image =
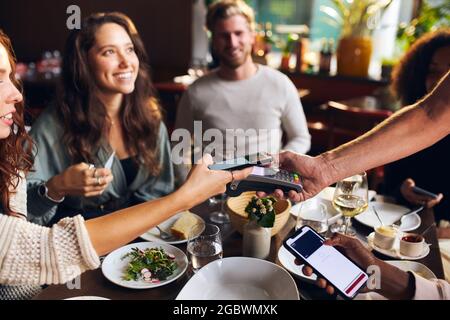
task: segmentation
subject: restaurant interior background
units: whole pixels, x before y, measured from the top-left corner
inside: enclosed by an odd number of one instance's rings
[[[340,56],[347,56],[353,51],[368,59],[365,66],[346,66],[349,60],[339,63],[338,44],[342,44],[343,28],[333,20],[332,0],[246,0],[256,11],[257,39],[254,50],[255,60],[281,70],[289,76],[298,89],[305,110],[312,139],[312,148],[309,154],[316,154],[356,137],[383,120],[399,107],[389,90],[390,70],[412,41],[425,32],[444,25],[449,26],[449,4],[444,0],[379,0],[380,4],[392,2],[366,23],[372,27],[357,35],[364,39],[362,47],[350,48]],[[215,0],[135,0],[131,1],[111,0],[44,0],[40,1],[24,0],[5,0],[0,2],[0,27],[11,36],[18,60],[18,73],[24,84],[27,108],[27,124],[30,125],[43,108],[54,98],[59,72],[60,56],[69,31],[65,24],[70,15],[66,11],[70,5],[79,5],[82,18],[93,12],[106,11],[120,11],[130,16],[135,23],[143,39],[149,55],[153,79],[165,112],[165,118],[169,131],[173,126],[178,100],[188,85],[200,74],[215,64],[210,52],[207,32],[204,27],[206,6]],[[383,173],[380,169],[373,180],[375,186],[382,178]]]

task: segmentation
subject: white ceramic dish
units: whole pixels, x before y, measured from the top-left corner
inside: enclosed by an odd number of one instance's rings
[[[420,263],[415,261],[399,260],[388,260],[384,261],[390,264],[395,266],[404,271],[411,271],[429,280],[437,278],[433,272],[429,268],[424,265]],[[363,293],[359,294],[355,297],[355,300],[388,300],[383,296],[374,292],[367,293]]]
[[[394,258],[405,260],[417,260],[421,259],[425,257],[429,254],[430,250],[429,246],[430,245],[425,242],[424,244],[423,251],[421,255],[415,257],[407,256],[400,254],[399,242],[399,237],[397,237],[392,248],[388,250],[380,248],[375,245],[373,241],[374,237],[374,232],[373,232],[367,237],[368,243],[368,245],[374,250],[387,256]]]
[[[186,243],[188,239],[182,239],[170,241],[166,241],[160,238],[160,233],[156,227],[151,229],[139,237],[141,238],[148,241],[163,242],[169,244],[177,244]],[[160,224],[159,225],[159,226],[162,230],[168,232],[170,235],[171,233],[170,229],[173,225],[183,213],[184,212],[180,212]],[[199,224],[203,224],[205,223],[203,219],[199,216],[195,214],[193,214],[198,220]]]
[[[319,221],[325,220],[321,215],[319,205],[324,205],[326,209],[326,218],[328,221],[329,226],[335,222],[343,215],[337,211],[333,206],[331,200],[325,199],[317,196],[302,202],[298,203],[293,206],[290,211],[293,216],[296,217],[298,216],[300,210],[305,211],[302,215],[305,219]],[[304,216],[305,212],[307,216]],[[316,208],[318,210],[313,210]]]
[[[400,225],[399,230],[405,232],[412,231],[418,228],[421,224],[421,219],[419,215],[415,212],[413,212],[402,216]]]
[[[281,267],[268,261],[254,258],[242,257],[230,257],[214,261],[199,270],[186,284],[177,296],[176,300],[298,300],[299,296],[296,284],[291,275]]]
[[[437,279],[436,275],[427,267],[421,263],[415,261],[399,260],[388,260],[386,262],[397,267],[402,270],[407,271],[411,271],[426,279],[430,280],[433,279]]]
[[[139,243],[133,243],[120,248],[110,253],[104,260],[102,264],[102,272],[105,277],[112,282],[120,286],[136,289],[146,289],[153,288],[165,285],[181,277],[187,269],[188,265],[188,260],[184,252],[174,246],[158,242],[141,242]],[[128,264],[129,258],[122,259],[124,255],[130,252],[132,248],[137,248],[141,249],[154,248],[163,248],[166,253],[169,253],[175,256],[175,260],[178,265],[178,267],[170,277],[158,283],[150,283],[142,281],[129,281],[123,280],[124,271],[125,271]]]
[[[297,265],[294,263],[295,257],[283,246],[282,245],[279,249],[278,254],[278,259],[282,266],[297,278],[304,281],[311,283],[315,282],[317,280],[317,276],[315,275],[307,276],[303,274],[302,269],[304,265]]]
[[[375,228],[381,225],[372,208],[375,207],[382,220],[384,225],[389,225],[393,224],[401,219],[406,213],[410,212],[410,209],[404,206],[389,203],[372,201],[374,202],[369,202],[369,206],[366,211],[353,218],[362,224],[370,227]],[[419,227],[421,223],[421,218],[417,215],[409,215],[408,213],[406,221],[401,222],[406,226],[400,231],[410,231],[415,229]]]

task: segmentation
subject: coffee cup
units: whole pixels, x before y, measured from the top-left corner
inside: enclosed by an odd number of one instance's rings
[[[374,243],[376,246],[382,249],[389,250],[393,247],[397,234],[397,229],[392,226],[380,226],[375,228]]]
[[[424,249],[425,242],[424,237],[418,234],[412,233],[405,233],[400,240],[400,253],[405,256],[415,257],[419,256],[423,253]]]

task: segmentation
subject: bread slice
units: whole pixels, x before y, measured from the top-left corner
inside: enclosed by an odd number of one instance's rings
[[[198,219],[195,215],[188,211],[187,211],[182,214],[172,226],[171,229],[171,233],[175,236],[181,239],[187,239],[189,234],[189,232],[193,226],[199,223]]]

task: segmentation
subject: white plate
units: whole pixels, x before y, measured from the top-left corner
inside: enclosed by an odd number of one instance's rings
[[[176,300],[288,300],[299,300],[298,290],[294,280],[290,274],[281,267],[268,261],[254,258],[242,257],[230,257],[213,261],[202,268],[189,280],[177,296]]]
[[[335,190],[335,187],[327,187],[321,191],[318,195],[320,197],[327,200],[332,201],[333,199],[334,194]],[[368,193],[368,201],[372,201],[375,197],[377,193],[373,190],[369,190]]]
[[[404,271],[411,271],[428,280],[435,279],[437,279],[436,275],[427,267],[421,263],[415,261],[397,260],[389,260],[385,262],[395,266]]]
[[[367,210],[360,214],[354,217],[354,219],[363,224],[370,227],[375,228],[381,225],[372,208],[375,207],[382,220],[385,225],[389,225],[393,224],[401,219],[406,213],[410,212],[410,209],[404,206],[389,203],[381,202],[375,202],[369,202],[369,206]],[[410,231],[415,229],[420,226],[421,222],[420,217],[416,216],[420,219],[413,218],[415,219],[415,225],[408,224],[410,228],[404,229],[401,231]]]
[[[75,296],[77,297],[73,297],[64,299],[65,300],[110,300],[110,299],[102,297],[96,296]]]
[[[312,283],[316,281],[318,277],[314,274],[310,276],[305,276],[307,275],[303,274],[302,269],[304,265],[297,265],[294,263],[295,257],[283,246],[281,246],[278,252],[278,258],[283,267],[291,273],[297,278],[304,281]]]
[[[170,241],[166,241],[160,238],[160,234],[157,228],[156,227],[151,229],[142,235],[140,237],[145,240],[149,241],[162,242],[169,244],[177,244],[186,243],[188,239],[183,239]],[[170,229],[173,225],[184,212],[180,212],[163,222],[159,224],[159,226],[162,230],[168,232],[170,235],[171,233]],[[203,219],[199,216],[195,214],[191,213],[198,219],[199,224],[203,224],[205,223]]]
[[[397,260],[387,260],[386,263],[393,265],[404,271],[411,271],[416,273],[424,278],[429,280],[437,278],[433,272],[428,268],[424,265],[420,263],[415,261]],[[364,293],[358,294],[355,298],[355,300],[388,300],[385,297],[375,292]]]
[[[342,214],[335,210],[332,204],[331,200],[325,199],[317,196],[302,202],[298,203],[293,206],[292,207],[290,212],[293,216],[297,217],[300,209],[304,206],[302,210],[307,210],[307,217],[303,217],[310,220],[316,220],[318,221],[323,220],[320,214],[320,209],[314,210],[314,208],[318,208],[320,204],[324,204],[326,208],[326,217],[328,220],[328,224],[330,225],[336,222],[342,215]],[[317,212],[317,216],[313,215]]]
[[[124,287],[136,289],[146,289],[153,288],[165,285],[175,280],[184,274],[188,266],[188,260],[184,252],[174,246],[159,242],[142,242],[138,243],[133,243],[120,248],[110,253],[104,260],[102,264],[102,270],[103,274],[107,279],[116,284]],[[163,248],[165,252],[173,254],[178,267],[170,277],[158,283],[150,283],[142,281],[127,281],[122,279],[130,258],[121,259],[122,257],[131,251],[131,249],[136,247],[142,250],[149,248]]]
[[[421,255],[416,257],[407,256],[400,254],[399,242],[400,242],[399,238],[398,236],[394,242],[393,248],[389,250],[380,248],[376,246],[373,242],[374,234],[376,233],[372,232],[373,233],[369,234],[367,238],[369,246],[376,251],[381,253],[387,256],[404,260],[417,260],[421,259],[425,257],[429,254],[430,250],[429,245],[430,244],[424,243],[424,247],[423,251]]]

